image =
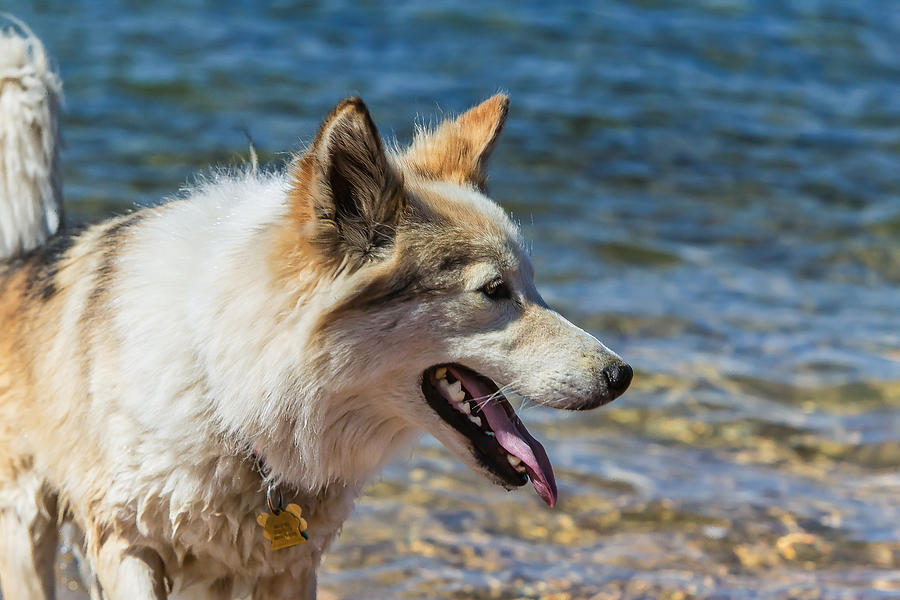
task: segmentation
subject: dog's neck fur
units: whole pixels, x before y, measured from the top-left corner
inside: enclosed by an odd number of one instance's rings
[[[147,335],[160,337],[158,345],[143,342],[132,350],[131,378],[156,382],[157,394],[135,398],[136,409],[170,421],[173,433],[196,421],[184,417],[183,409],[197,414],[213,413],[220,437],[260,451],[275,480],[313,494],[334,483],[357,488],[400,448],[414,439],[415,431],[401,419],[378,411],[379,402],[361,401],[360,394],[377,394],[379,390],[346,388],[366,366],[348,350],[330,345],[327,351],[310,342],[309,335],[321,310],[314,303],[328,304],[340,291],[340,285],[352,285],[353,275],[341,275],[316,282],[315,294],[298,295],[276,283],[269,263],[270,240],[286,209],[286,182],[283,176],[247,176],[235,179],[223,179],[200,186],[187,201],[175,201],[151,211],[134,226],[121,258],[120,293],[128,297],[114,317],[121,328],[147,327]],[[157,301],[182,306],[180,323],[158,323],[163,313],[152,308]],[[190,349],[192,370],[174,370],[172,364],[186,364],[172,355]],[[190,389],[200,402],[179,404],[174,390]],[[231,333],[239,327],[247,333],[237,340]],[[155,356],[146,354],[147,347],[162,348]],[[170,225],[176,221],[182,226],[177,231]],[[321,286],[328,286],[331,293],[322,293]]]
[[[124,232],[108,294],[117,308],[108,312],[111,330],[120,343],[94,363],[98,369],[116,365],[107,376],[115,387],[99,391],[119,398],[103,418],[119,427],[122,435],[96,441],[113,466],[109,477],[97,484],[74,478],[68,485],[100,503],[94,513],[78,515],[80,523],[111,522],[130,529],[143,523],[167,523],[170,546],[154,546],[166,563],[183,565],[183,583],[192,579],[182,554],[205,549],[197,562],[226,575],[240,567],[251,582],[255,573],[290,571],[296,580],[314,585],[314,568],[348,516],[365,482],[398,450],[409,445],[417,433],[405,420],[379,409],[382,394],[397,393],[386,380],[384,387],[359,387],[368,367],[348,347],[328,343],[328,351],[310,341],[322,308],[341,294],[340,286],[355,284],[351,273],[321,279],[303,295],[276,281],[270,263],[271,238],[286,208],[286,177],[249,175],[210,182],[193,191],[190,197],[136,213]],[[272,480],[284,493],[284,501],[299,503],[309,524],[310,541],[294,553],[271,553],[254,518],[265,509],[266,482],[254,469],[251,449],[262,455]],[[102,236],[125,218],[90,229],[86,236]],[[89,297],[94,281],[80,281],[74,294]],[[134,469],[132,443],[140,443],[141,469]]]

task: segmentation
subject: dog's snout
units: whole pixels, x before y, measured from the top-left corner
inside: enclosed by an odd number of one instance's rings
[[[522,349],[527,349],[520,358],[522,363],[531,367],[526,373],[537,378],[530,390],[532,397],[541,398],[540,403],[553,408],[578,411],[591,410],[609,403],[622,395],[630,386],[634,375],[632,367],[593,336],[567,321],[556,312],[535,307],[529,314],[530,321],[525,335],[534,335],[534,331],[547,332],[555,338],[554,346],[564,348],[562,352],[550,355],[545,351],[533,352],[543,341],[543,334]],[[521,378],[521,374],[513,371],[507,379]]]
[[[633,371],[630,365],[622,363],[606,367],[602,372],[607,382],[607,388],[611,396],[610,400],[622,394],[627,389],[631,382],[633,377]]]

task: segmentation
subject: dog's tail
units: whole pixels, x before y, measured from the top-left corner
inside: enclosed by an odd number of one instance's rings
[[[62,218],[62,204],[58,117],[62,94],[60,78],[50,64],[42,43],[25,24],[9,15],[0,13],[0,261],[39,246],[59,230]]]

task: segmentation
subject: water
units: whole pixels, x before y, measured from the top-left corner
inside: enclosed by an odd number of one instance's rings
[[[2,6],[28,21],[59,59],[67,93],[65,173],[70,215],[85,220],[158,200],[209,164],[234,164],[246,158],[245,128],[268,161],[283,162],[342,96],[358,93],[367,101],[384,134],[408,141],[414,114],[427,121],[442,110],[458,111],[502,88],[512,95],[512,114],[492,167],[492,193],[523,222],[546,299],[625,356],[638,370],[631,392],[606,409],[576,416],[529,408],[524,415],[555,461],[562,504],[549,512],[529,490],[507,494],[469,472],[428,438],[409,461],[392,466],[369,489],[322,568],[321,595],[328,598],[900,598],[900,335],[896,323],[900,276],[900,7],[890,0],[769,2],[718,0],[679,3],[644,1],[497,4],[418,0],[390,10],[379,3],[289,3],[117,2],[6,0]],[[59,586],[79,588],[63,569]]]

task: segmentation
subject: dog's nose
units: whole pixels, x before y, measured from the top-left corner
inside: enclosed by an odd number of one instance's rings
[[[623,393],[627,389],[631,382],[633,377],[633,371],[629,364],[622,363],[605,368],[602,372],[608,383],[608,390],[613,397],[617,397]]]

